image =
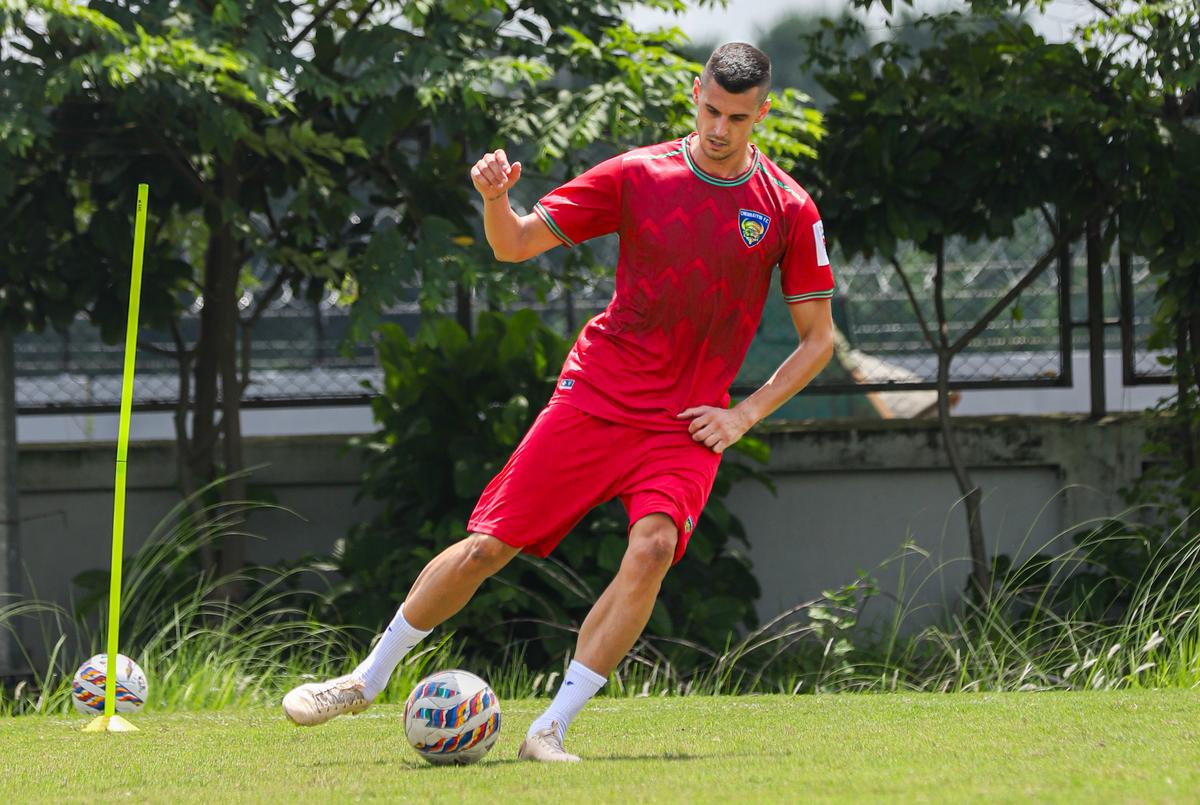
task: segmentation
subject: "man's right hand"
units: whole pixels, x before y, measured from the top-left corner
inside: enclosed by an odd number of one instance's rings
[[[520,161],[510,164],[504,150],[501,149],[483,156],[471,169],[470,174],[474,187],[486,201],[494,201],[504,197],[520,178],[522,168]]]

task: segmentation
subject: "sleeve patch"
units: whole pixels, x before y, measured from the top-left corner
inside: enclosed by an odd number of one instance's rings
[[[823,222],[819,220],[813,224],[813,232],[816,251],[816,264],[818,267],[831,265],[827,252],[823,227]]]

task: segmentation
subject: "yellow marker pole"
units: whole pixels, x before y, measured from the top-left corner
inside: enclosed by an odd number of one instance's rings
[[[136,352],[148,193],[148,184],[138,184],[130,296],[125,347],[122,393],[116,465],[110,585],[104,715],[96,718],[85,727],[85,731],[129,732],[138,729],[115,712],[116,697],[115,684],[118,662],[120,604],[122,580],[123,540],[126,488],[126,470]]]

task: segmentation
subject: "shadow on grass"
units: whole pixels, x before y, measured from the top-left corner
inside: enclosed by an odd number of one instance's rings
[[[790,754],[785,752],[728,753],[696,755],[692,754],[655,754],[647,753],[583,757],[582,763],[645,761],[656,761],[683,762],[713,760],[722,760],[742,758],[786,757]],[[555,765],[553,764],[538,764],[514,758],[497,758],[485,761],[487,766],[526,764],[531,766],[540,765]],[[452,767],[454,766],[437,766],[427,763],[412,770],[429,772]],[[381,760],[375,764],[383,764],[389,762]]]

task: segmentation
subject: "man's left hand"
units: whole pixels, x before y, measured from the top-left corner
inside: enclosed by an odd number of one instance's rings
[[[750,428],[753,424],[743,413],[736,408],[727,409],[708,406],[697,406],[686,410],[677,415],[680,419],[692,418],[688,428],[693,439],[719,454],[739,440]]]

